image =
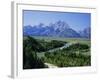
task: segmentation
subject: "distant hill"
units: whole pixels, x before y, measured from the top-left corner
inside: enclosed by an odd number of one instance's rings
[[[29,26],[31,25],[24,26],[23,31],[24,36],[28,35],[33,36],[41,36],[56,37],[61,37],[76,38],[81,38],[79,37],[86,38],[90,38],[91,33],[90,32],[90,28],[85,29],[82,31],[78,32],[71,28],[66,22],[62,21],[58,20],[60,21],[54,22],[56,23],[51,23],[47,26],[44,25],[46,24],[40,23],[39,25],[33,26]]]

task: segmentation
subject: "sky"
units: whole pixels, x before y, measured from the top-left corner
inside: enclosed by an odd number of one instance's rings
[[[73,29],[77,31],[83,30],[83,29],[87,27],[91,27],[91,14],[89,13],[81,13],[77,12],[79,13],[73,12],[57,12],[45,11],[41,11],[27,10],[23,10],[23,24],[24,26],[29,25],[33,26],[36,25],[40,25],[38,24],[42,23],[46,25],[49,25],[50,23],[54,23],[60,20],[65,22]]]

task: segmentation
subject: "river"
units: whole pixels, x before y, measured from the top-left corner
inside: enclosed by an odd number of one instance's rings
[[[71,43],[66,43],[64,46],[52,49],[47,52],[53,52],[60,49],[61,50],[70,46],[71,45],[73,44]]]
[[[66,43],[64,46],[56,48],[46,51],[47,52],[53,52],[59,50],[61,50],[68,47],[74,43]],[[41,57],[39,58],[44,57],[45,52],[41,52],[37,53],[38,57]]]

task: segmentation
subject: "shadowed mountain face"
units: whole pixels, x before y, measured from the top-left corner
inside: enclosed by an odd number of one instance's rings
[[[82,38],[80,37],[85,38],[90,38],[91,33],[90,32],[90,28],[87,28],[82,31],[78,32],[74,30],[71,28],[70,27],[66,22],[62,21],[58,21],[54,23],[51,23],[47,26],[46,26],[42,23],[38,24],[40,25],[33,26],[27,25],[29,26],[24,26],[23,30],[24,32],[23,31],[24,36],[30,35],[31,36],[41,36],[56,37],[62,37],[77,38]]]
[[[91,29],[92,28],[88,27],[86,28],[82,31],[80,31],[80,36],[84,38],[89,38],[90,40],[91,36]]]

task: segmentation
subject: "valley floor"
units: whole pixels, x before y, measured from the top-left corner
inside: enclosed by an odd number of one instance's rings
[[[27,45],[25,49],[24,48],[25,52],[30,47],[34,47],[32,49],[27,52],[32,51],[31,55],[29,55],[29,53],[25,56],[24,57],[28,60],[24,60],[27,61],[27,65],[26,62],[24,66],[27,70],[28,66],[35,68],[41,67],[40,68],[44,67],[51,68],[66,67],[82,66],[90,66],[91,64],[91,55],[90,51],[91,45],[91,41],[87,39],[75,38],[60,38],[44,37],[35,37],[37,36],[29,38],[32,40],[30,40],[26,37],[23,39],[27,42],[27,38],[28,40],[29,42],[25,45]],[[35,63],[34,60],[36,59],[37,59]],[[34,51],[35,49],[35,53]],[[38,62],[39,60],[39,64]],[[30,46],[29,45],[30,43]],[[61,45],[58,45],[59,44]],[[44,50],[45,49],[47,50]],[[29,57],[31,58],[28,58]],[[38,67],[35,67],[36,66]]]

